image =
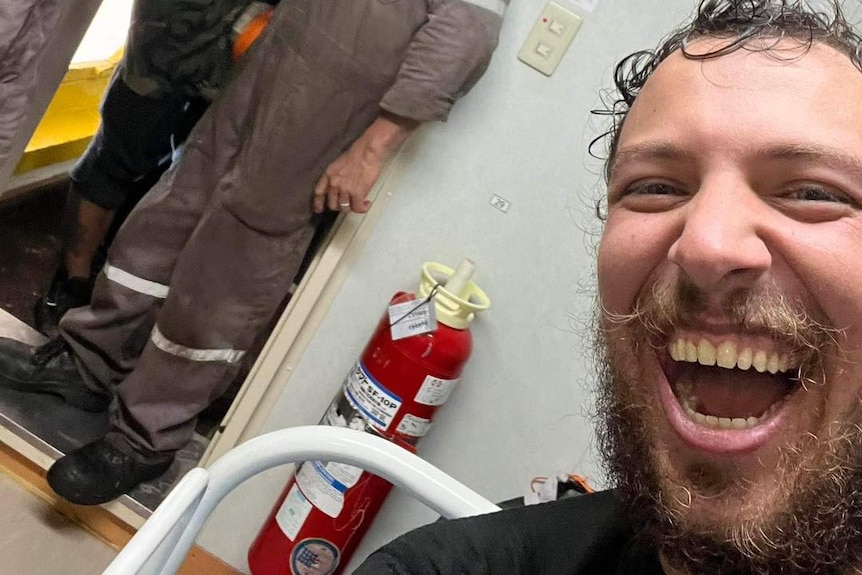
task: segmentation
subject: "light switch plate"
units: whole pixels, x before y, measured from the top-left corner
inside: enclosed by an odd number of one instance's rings
[[[578,15],[554,2],[548,2],[529,34],[518,55],[520,60],[548,76],[552,75],[575,36],[583,19]]]

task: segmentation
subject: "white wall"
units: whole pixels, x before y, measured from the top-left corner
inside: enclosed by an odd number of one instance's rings
[[[569,471],[584,474],[599,486],[603,481],[591,443],[591,426],[586,415],[590,402],[583,324],[592,304],[593,239],[581,230],[596,227],[591,206],[600,189],[600,163],[586,155],[587,144],[605,123],[590,118],[589,110],[597,106],[599,87],[610,87],[613,64],[635,49],[651,46],[693,9],[693,0],[600,0],[593,13],[582,12],[585,22],[555,76],[548,78],[519,62],[515,57],[545,0],[513,0],[491,68],[475,90],[457,106],[448,123],[429,127],[392,200],[271,415],[265,430],[316,423],[365,343],[391,295],[398,290],[415,288],[422,263],[431,259],[454,266],[464,256],[478,262],[477,282],[492,298],[492,308],[474,324],[474,354],[455,393],[438,414],[434,428],[419,447],[422,456],[494,501],[524,495],[533,476]],[[245,569],[245,552],[281,490],[290,470],[275,470],[241,488],[224,503],[201,538],[202,545],[239,568]],[[390,497],[351,565],[397,534],[435,519],[435,515],[396,492]],[[488,203],[493,192],[512,202],[505,215]]]

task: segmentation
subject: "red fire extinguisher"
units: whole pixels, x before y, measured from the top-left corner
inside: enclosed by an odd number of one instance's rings
[[[471,261],[465,259],[456,270],[431,262],[424,264],[418,294],[397,292],[360,357],[322,419],[321,424],[353,428],[377,434],[414,453],[417,442],[430,430],[434,413],[449,397],[471,352],[472,344],[469,325],[477,312],[487,309],[490,303],[484,292],[470,280],[475,268]],[[249,565],[252,575],[337,575],[346,564],[392,486],[382,479],[356,467],[332,462],[302,462],[280,497],[249,551]]]

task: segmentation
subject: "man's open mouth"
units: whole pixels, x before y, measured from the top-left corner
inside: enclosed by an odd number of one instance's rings
[[[746,430],[754,428],[769,420],[792,394],[801,387],[798,376],[802,355],[767,339],[759,338],[749,341],[743,338],[736,338],[718,342],[695,336],[676,336],[668,342],[669,361],[665,361],[665,374],[678,402],[689,419],[700,426],[720,430]]]

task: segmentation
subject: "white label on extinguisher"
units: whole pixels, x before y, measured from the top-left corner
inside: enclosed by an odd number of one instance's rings
[[[386,389],[371,376],[360,361],[356,365],[347,378],[344,391],[345,395],[352,406],[361,413],[371,424],[380,429],[387,430],[402,404],[402,400]]]
[[[295,483],[294,483],[276,515],[276,520],[281,530],[289,540],[295,541],[297,535],[309,514],[312,508],[311,504],[306,498]]]
[[[459,379],[447,380],[427,375],[415,398],[416,402],[424,405],[433,406],[440,406],[446,402]]]
[[[362,474],[363,470],[357,467],[345,464],[333,462],[328,462],[323,465],[325,469],[333,479],[348,489],[354,486],[359,480]]]
[[[401,434],[412,437],[422,437],[427,434],[432,424],[431,420],[417,417],[411,414],[406,414],[399,423],[397,430]]]
[[[415,300],[390,305],[388,311],[390,326],[390,336],[393,341],[416,335],[432,332],[437,329],[436,308],[434,303],[429,299],[419,302]]]
[[[344,493],[357,482],[362,472],[361,469],[339,464],[335,471],[348,483],[343,483],[339,478],[335,477],[326,464],[317,461],[303,463],[296,475],[296,481],[303,493],[313,505],[332,518],[337,518],[341,512],[344,502]]]

